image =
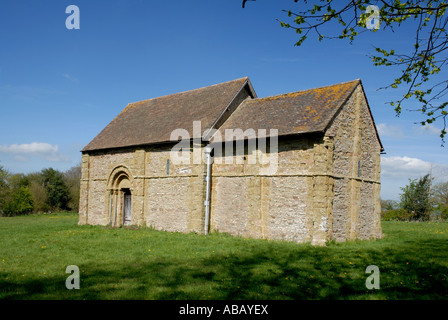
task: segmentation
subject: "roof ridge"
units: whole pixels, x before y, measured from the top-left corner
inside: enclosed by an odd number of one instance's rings
[[[279,94],[269,96],[247,100],[246,102],[254,101],[278,97],[283,96],[287,96],[287,95],[299,93],[304,92],[321,89],[335,86],[345,84],[352,82],[361,82],[361,80],[360,78],[352,80],[328,85],[301,90],[290,92]]]
[[[155,97],[147,99],[132,102],[128,103],[128,107],[130,105],[147,102],[151,100],[162,98],[165,98],[169,96],[172,96],[189,92],[195,92],[193,91],[203,90],[212,87],[225,84],[232,82],[240,81],[244,79],[245,80],[250,79],[248,78],[250,77],[247,76],[227,81],[219,83],[216,83],[212,85],[207,86],[203,86],[198,88],[187,90],[182,91]]]

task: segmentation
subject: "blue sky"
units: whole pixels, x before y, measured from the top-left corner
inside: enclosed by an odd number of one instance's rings
[[[293,31],[281,28],[276,19],[287,20],[286,14],[280,10],[297,8],[297,4],[290,0],[260,0],[246,3],[246,8],[242,9],[240,0],[196,0],[187,1],[117,0],[101,1],[22,0],[0,2],[0,165],[12,172],[32,172],[51,167],[63,171],[81,162],[80,150],[98,134],[128,103],[249,76],[258,96],[262,97],[327,85],[360,78],[363,83],[371,109],[387,154],[382,156],[382,198],[396,199],[409,178],[416,178],[432,171],[439,181],[448,181],[448,166],[447,147],[442,148],[439,133],[442,124],[438,123],[424,129],[414,123],[420,119],[416,112],[405,112],[398,118],[386,102],[398,98],[400,90],[377,90],[389,83],[401,70],[374,66],[367,55],[373,53],[373,45],[388,49],[407,50],[413,46],[413,30],[405,26],[393,33],[387,31],[365,32],[351,44],[344,40],[331,40],[319,42],[311,36],[302,47],[294,47],[298,37]],[[66,7],[73,4],[80,8],[80,30],[66,29]]]

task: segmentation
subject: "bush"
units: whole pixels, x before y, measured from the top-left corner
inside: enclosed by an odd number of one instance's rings
[[[46,212],[50,210],[50,208],[47,203],[47,195],[45,187],[43,185],[36,181],[32,181],[29,188],[32,195],[34,207],[34,212],[37,213],[42,212]]]
[[[439,203],[435,208],[433,214],[434,221],[435,220],[448,220],[448,206],[443,204],[441,204]]]
[[[81,165],[77,165],[64,172],[64,180],[69,190],[70,195],[70,199],[67,204],[68,208],[74,212],[78,212],[79,208],[80,183],[81,175]]]
[[[402,208],[399,208],[399,209],[383,211],[381,214],[384,221],[408,221],[415,218],[415,214],[411,213],[410,213],[406,210]]]
[[[4,214],[7,216],[11,216],[25,214],[33,212],[33,201],[31,193],[28,187],[21,187],[18,191],[13,194],[12,200],[6,203],[3,208]]]
[[[6,204],[9,200],[10,193],[9,191],[8,180],[9,174],[1,165],[0,168],[0,215],[4,213],[4,208]]]
[[[446,220],[448,220],[448,206],[442,205],[441,208],[441,219]]]

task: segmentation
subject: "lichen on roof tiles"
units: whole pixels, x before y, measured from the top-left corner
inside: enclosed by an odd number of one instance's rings
[[[257,98],[247,77],[214,85],[140,101],[129,103],[124,110],[103,129],[82,151],[88,151],[170,142],[171,134],[175,129],[185,129],[193,138],[193,121],[200,121],[202,131],[211,129],[223,115],[226,109],[245,85],[252,94],[237,106],[235,110],[227,119],[223,118],[218,129],[223,132],[227,129],[240,129],[244,131],[250,128],[255,130],[262,129],[277,129],[279,135],[283,135],[312,132],[323,132],[338,110],[361,81],[356,80],[318,88],[288,93],[262,98]]]
[[[227,129],[233,129],[238,128],[244,130],[251,128],[255,130],[264,129],[268,130],[273,129],[277,129],[279,135],[284,135],[311,132],[323,132],[337,111],[351,94],[360,82],[359,80],[352,81],[329,86],[266,97],[243,102],[221,127],[219,130],[223,132]]]

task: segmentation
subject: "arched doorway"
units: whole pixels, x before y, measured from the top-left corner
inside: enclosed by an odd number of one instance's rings
[[[132,222],[132,196],[130,190],[131,189],[123,189],[123,225],[130,225]]]
[[[122,225],[130,225],[133,223],[132,216],[132,199],[133,183],[132,176],[129,171],[129,169],[123,166],[119,166],[114,169],[109,176],[108,187],[109,209],[109,220],[108,224],[115,227]]]

